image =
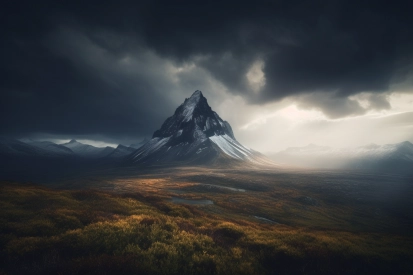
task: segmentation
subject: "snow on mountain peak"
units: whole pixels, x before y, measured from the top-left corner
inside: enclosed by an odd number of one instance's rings
[[[202,92],[200,90],[196,90],[192,95],[191,97],[196,96],[203,96]]]
[[[197,90],[178,107],[173,115],[165,120],[160,129],[154,132],[152,139],[137,150],[130,158],[131,163],[143,163],[185,161],[189,161],[201,163],[205,163],[219,159],[233,159],[251,162],[268,164],[268,161],[258,153],[245,147],[236,141],[230,125],[227,121],[222,120],[217,113],[212,110],[201,91]]]
[[[191,97],[186,99],[176,110],[173,116],[169,117],[163,124],[162,127],[153,134],[153,138],[158,137],[162,138],[173,137],[170,142],[175,143],[186,142],[191,143],[195,140],[204,140],[213,135],[222,135],[226,134],[235,140],[231,127],[228,122],[222,120],[211,108],[208,104],[207,99],[203,96],[201,91],[198,90],[193,93]]]
[[[206,100],[203,96],[201,91],[200,90],[196,90],[189,99],[185,99],[185,101],[182,106],[183,106],[183,110],[182,114],[184,117],[183,121],[186,122],[192,119],[193,118],[193,114],[195,109],[202,99],[205,99],[206,102]]]

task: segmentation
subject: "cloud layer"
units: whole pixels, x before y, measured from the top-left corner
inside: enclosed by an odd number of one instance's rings
[[[214,109],[225,109],[224,102],[230,100],[258,108],[288,101],[295,102],[298,108],[321,111],[327,118],[336,119],[364,114],[372,110],[378,111],[392,109],[388,99],[397,87],[408,93],[412,92],[413,37],[411,33],[413,20],[409,12],[413,7],[409,1],[392,4],[379,1],[276,1],[235,2],[153,1],[81,3],[48,1],[7,2],[1,12],[1,35],[4,46],[0,54],[3,61],[0,65],[1,80],[0,85],[0,134],[18,137],[40,134],[62,137],[95,137],[112,142],[127,142],[151,135],[185,98],[197,89],[203,90]],[[229,117],[241,127],[247,116],[253,117],[258,109],[246,108],[251,112]]]

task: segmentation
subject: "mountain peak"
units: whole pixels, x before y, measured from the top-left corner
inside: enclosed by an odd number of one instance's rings
[[[189,121],[193,118],[195,110],[198,109],[211,110],[211,109],[207,102],[206,98],[205,98],[200,90],[196,90],[191,96],[190,98],[185,99],[184,103],[179,107],[178,106],[177,112],[181,112],[182,116],[184,117],[183,121],[185,122]]]
[[[191,98],[194,97],[203,97],[203,95],[201,91],[200,90],[196,90],[191,96]]]
[[[245,147],[236,141],[230,125],[227,121],[222,120],[217,113],[212,110],[201,91],[197,90],[190,97],[185,99],[183,103],[178,107],[173,115],[166,119],[159,130],[155,131],[151,140],[140,147],[127,159],[133,163],[153,163],[157,162],[171,163],[176,161],[180,161],[198,163],[227,163],[233,160],[259,164],[269,164],[268,160],[258,153]]]
[[[174,143],[186,142],[191,143],[196,140],[204,140],[215,135],[222,135],[226,134],[235,140],[231,127],[228,122],[222,120],[215,111],[214,112],[208,104],[207,100],[203,95],[201,91],[197,90],[190,96],[192,97],[186,99],[176,110],[173,116],[169,117],[163,124],[162,127],[153,134],[153,138],[158,137],[166,138],[171,137]]]
[[[190,97],[185,99],[184,103],[182,103],[183,106],[194,105],[198,104],[201,100],[205,100],[206,102],[206,98],[205,98],[200,90],[196,90]]]
[[[77,143],[77,140],[73,139],[69,141],[68,144]]]
[[[115,148],[120,149],[125,149],[130,147],[120,144]]]

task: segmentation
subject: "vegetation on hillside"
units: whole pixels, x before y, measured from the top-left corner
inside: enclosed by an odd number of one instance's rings
[[[226,218],[204,212],[201,207],[173,204],[156,195],[150,196],[137,193],[123,194],[86,190],[56,190],[30,185],[1,183],[0,191],[0,274],[227,274],[344,274],[365,273],[378,274],[407,274],[413,270],[413,238],[394,234],[376,233],[355,233],[337,230],[326,230],[257,223],[245,220]]]

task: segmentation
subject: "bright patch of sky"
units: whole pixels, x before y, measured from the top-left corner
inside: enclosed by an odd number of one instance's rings
[[[255,93],[259,93],[259,92],[263,86],[264,88],[266,81],[265,75],[263,71],[263,70],[265,63],[261,60],[257,60],[257,61],[253,63],[253,64],[249,70],[246,75],[246,77],[251,88]]]
[[[407,140],[413,143],[413,94],[393,93],[388,98],[391,108],[386,110],[371,110],[362,115],[337,119],[328,119],[321,111],[300,109],[295,102],[286,101],[276,104],[258,107],[246,106],[241,107],[242,101],[236,99],[239,108],[228,108],[234,112],[233,116],[239,115],[243,119],[236,121],[235,125],[227,116],[221,115],[233,125],[236,138],[244,145],[264,153],[268,153],[280,151],[290,147],[296,147],[305,146],[311,143],[339,148],[361,146],[372,143],[380,144],[397,143]],[[249,119],[245,117],[245,113],[251,114]]]

